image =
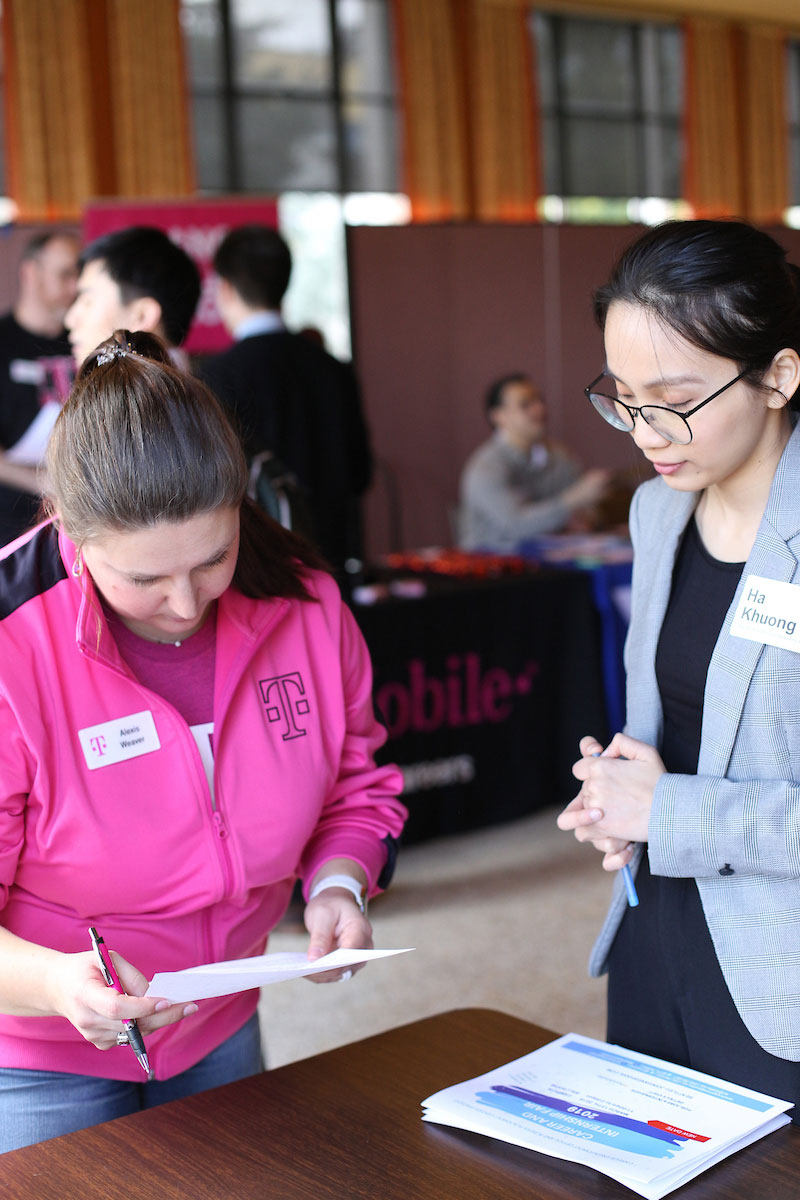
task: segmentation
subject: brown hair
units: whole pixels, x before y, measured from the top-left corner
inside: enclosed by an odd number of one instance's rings
[[[110,530],[129,531],[166,522],[179,522],[220,507],[239,507],[241,523],[240,549],[233,583],[243,594],[256,598],[275,596],[310,598],[303,576],[303,567],[325,568],[323,558],[303,539],[283,529],[246,498],[247,466],[241,443],[211,392],[198,379],[175,369],[161,340],[149,333],[118,331],[83,363],[72,392],[55,425],[47,448],[48,511],[57,513],[68,535],[79,546]]]

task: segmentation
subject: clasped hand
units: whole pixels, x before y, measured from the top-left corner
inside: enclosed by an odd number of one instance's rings
[[[654,747],[618,732],[605,749],[594,737],[584,737],[578,745],[582,756],[572,767],[573,774],[582,784],[579,793],[556,819],[560,829],[573,831],[578,842],[591,842],[604,856],[603,867],[607,870],[618,870],[630,861],[634,843],[648,841],[648,828],[655,788],[665,769],[662,759]]]

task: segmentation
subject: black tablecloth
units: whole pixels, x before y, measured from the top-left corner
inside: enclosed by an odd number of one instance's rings
[[[526,575],[487,581],[431,579],[427,595],[419,599],[393,599],[353,608],[374,660],[376,706],[390,733],[380,761],[395,761],[403,768],[410,816],[403,840],[408,842],[509,820],[546,805],[565,804],[578,790],[569,768],[578,756],[578,739],[585,733],[607,738],[599,617],[592,600],[590,581],[584,573],[543,569]]]

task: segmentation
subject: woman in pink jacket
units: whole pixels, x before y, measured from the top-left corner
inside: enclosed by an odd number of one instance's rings
[[[117,334],[86,362],[51,438],[47,463],[52,519],[5,549],[0,557],[0,1146],[2,1152],[242,1077],[261,1069],[256,990],[182,1006],[143,995],[154,972],[260,954],[300,878],[303,884],[310,959],[337,947],[370,947],[372,938],[363,900],[387,882],[405,811],[397,799],[402,779],[394,767],[376,767],[373,754],[386,738],[372,711],[370,659],[354,621],[313,549],[266,518],[245,497],[247,468],[237,439],[208,390],[170,366],[161,345],[147,334]],[[126,996],[107,987],[89,943],[90,925],[103,935]],[[129,1021],[134,1019],[145,1042],[149,1080],[127,1042]]]

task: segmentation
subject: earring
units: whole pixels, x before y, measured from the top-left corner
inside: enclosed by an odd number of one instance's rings
[[[83,575],[84,565],[80,549],[77,549],[71,569],[72,577],[79,578]]]

